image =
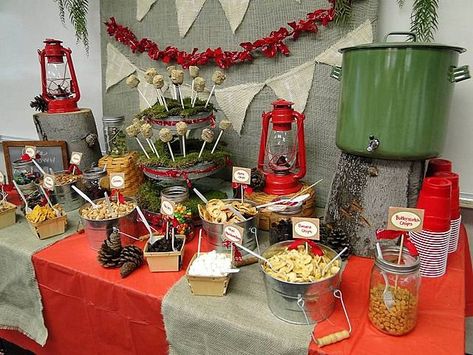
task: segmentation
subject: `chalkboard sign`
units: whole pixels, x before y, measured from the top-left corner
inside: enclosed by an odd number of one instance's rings
[[[2,143],[6,168],[9,180],[12,181],[13,174],[12,171],[12,162],[19,159],[23,153],[24,146],[34,146],[37,148],[37,152],[41,157],[38,162],[48,174],[50,168],[55,172],[64,170],[68,167],[67,150],[67,146],[65,141],[4,141]]]

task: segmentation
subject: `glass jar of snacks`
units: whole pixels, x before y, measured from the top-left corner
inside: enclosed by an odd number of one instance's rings
[[[84,171],[82,177],[83,188],[85,193],[93,200],[105,197],[104,196],[104,192],[110,193],[109,184],[109,180],[107,176],[107,172],[101,168],[93,167]]]
[[[172,219],[172,223],[176,230],[176,234],[185,235],[187,242],[191,241],[194,237],[193,233],[194,225],[192,217],[192,211],[185,204],[189,198],[189,193],[187,187],[183,186],[171,186],[164,188],[161,192],[161,198],[171,201],[175,203],[174,217]]]
[[[33,187],[34,183],[38,181],[39,175],[38,173],[34,172],[34,166],[32,160],[27,160],[29,161],[19,159],[12,162],[13,178],[16,183],[21,187],[23,187],[22,192],[25,188],[32,187],[34,191],[36,189]]]
[[[303,217],[302,208],[302,203],[297,203],[296,205],[290,206],[285,207],[285,209],[277,212],[272,212],[270,216],[270,224],[269,237],[270,245],[283,241],[292,239],[292,217]]]
[[[421,279],[419,270],[420,266],[420,261],[418,256],[411,256],[406,248],[403,249],[399,263],[398,265],[399,247],[390,246],[382,249],[382,257],[376,256],[371,275],[368,316],[372,324],[379,330],[384,333],[391,335],[402,335],[408,333],[415,327],[417,319],[418,303],[418,293]]]
[[[125,116],[115,117],[111,117],[103,116],[103,128],[104,138],[106,145],[107,154],[114,156],[122,156],[128,152],[126,139],[126,135],[124,131]]]

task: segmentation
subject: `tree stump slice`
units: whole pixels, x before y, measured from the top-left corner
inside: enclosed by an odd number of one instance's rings
[[[354,256],[373,257],[375,252],[376,237],[375,233],[377,229],[386,227],[388,210],[389,206],[404,207],[415,207],[423,176],[424,161],[401,161],[377,159],[356,156],[342,152],[332,184],[325,213],[325,222],[330,223],[336,223],[349,236]]]
[[[41,140],[62,140],[67,142],[69,157],[71,152],[75,151],[83,153],[81,164],[81,169],[86,169],[97,163],[102,156],[99,144],[96,125],[94,117],[90,109],[85,108],[75,112],[53,114],[45,113],[38,113],[33,115],[33,118],[40,141]]]

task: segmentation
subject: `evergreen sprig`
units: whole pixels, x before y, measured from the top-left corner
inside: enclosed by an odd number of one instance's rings
[[[411,31],[415,33],[418,40],[424,42],[428,42],[433,41],[435,32],[438,28],[438,13],[437,13],[439,2],[438,4],[438,0],[415,0],[413,6],[411,17]]]
[[[66,11],[69,16],[69,20],[73,26],[75,31],[75,35],[77,43],[82,42],[86,50],[87,54],[89,53],[89,46],[87,25],[88,1],[90,0],[53,0],[58,3],[59,15],[61,21],[65,26],[66,18]]]
[[[339,25],[346,25],[348,22],[351,16],[352,10],[352,0],[336,0],[335,5],[335,23]]]

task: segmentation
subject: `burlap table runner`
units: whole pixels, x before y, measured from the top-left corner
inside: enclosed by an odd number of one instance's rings
[[[72,234],[76,231],[79,219],[78,212],[69,212],[68,217],[68,226],[65,234],[40,241],[32,232],[25,218],[21,217],[17,214],[17,224],[0,230],[0,328],[16,330],[26,335],[41,345],[45,344],[48,336],[48,332],[43,320],[41,298],[31,257],[34,253]]]
[[[170,290],[163,300],[162,311],[168,341],[170,345],[170,353],[179,355],[190,354],[196,355],[201,354],[285,354],[307,354],[313,326],[299,325],[292,325],[276,318],[268,308],[262,273],[258,265],[252,265],[243,268],[239,273],[232,276],[226,296],[222,297],[192,296],[185,276]]]

